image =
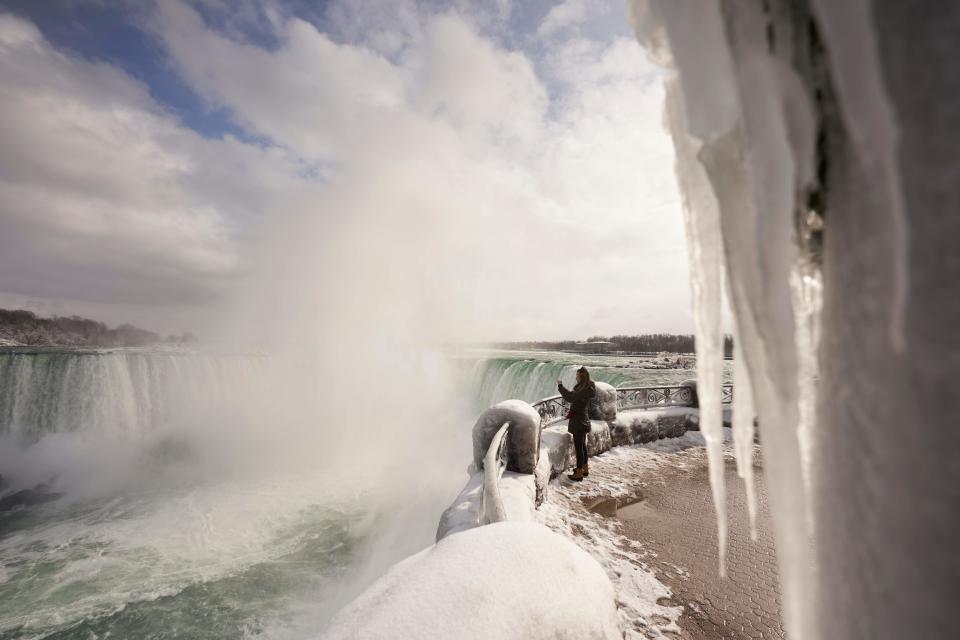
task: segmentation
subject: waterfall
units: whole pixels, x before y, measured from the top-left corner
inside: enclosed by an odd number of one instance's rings
[[[92,431],[104,434],[145,433],[174,416],[178,410],[222,401],[251,385],[262,376],[265,368],[264,358],[256,356],[226,356],[189,353],[121,350],[99,352],[53,351],[0,353],[0,435],[9,435],[28,442],[38,440],[43,434],[82,431]]]
[[[460,364],[461,386],[469,390],[479,410],[506,399],[518,399],[530,402],[557,395],[556,380],[561,378],[568,387],[574,384],[576,368],[586,365],[594,380],[608,383],[616,387],[674,385],[693,377],[696,372],[686,369],[664,369],[640,368],[632,365],[630,357],[606,356],[592,356],[584,358],[575,354],[518,352],[510,354],[463,359]],[[729,366],[724,364],[724,382],[729,381]]]

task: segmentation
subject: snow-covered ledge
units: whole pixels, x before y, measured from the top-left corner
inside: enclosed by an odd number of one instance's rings
[[[549,482],[575,464],[573,444],[564,424],[555,422],[542,428],[544,406],[551,412],[562,406],[552,397],[531,405],[519,400],[507,400],[491,407],[480,416],[473,430],[474,460],[469,469],[470,476],[464,488],[448,509],[441,515],[436,537],[438,541],[452,534],[485,524],[483,504],[484,486],[483,459],[488,453],[495,434],[504,423],[510,423],[507,446],[507,468],[497,484],[503,519],[517,521],[533,521],[536,508],[543,502]],[[588,456],[594,456],[609,450],[613,446],[640,444],[668,437],[678,437],[690,430],[699,430],[699,410],[696,406],[670,405],[620,410],[615,409],[617,394],[624,392],[598,382],[599,399],[590,410],[595,417],[607,416],[613,419],[594,419],[587,440]],[[661,395],[666,388],[648,388],[650,392]],[[728,404],[724,414],[724,422],[729,424],[730,414]],[[522,434],[522,439],[513,442],[514,433]],[[695,402],[695,390],[689,400]],[[529,472],[531,461],[537,461]],[[536,437],[531,431],[535,423]]]
[[[470,476],[466,485],[452,505],[441,516],[436,537],[438,541],[451,534],[473,528],[491,521],[533,521],[537,495],[536,472],[542,448],[540,444],[540,416],[530,404],[519,400],[507,400],[492,406],[481,414],[473,429],[474,460],[468,469]],[[496,496],[485,501],[485,491],[495,490]],[[500,475],[499,469],[501,459],[505,462],[506,470]],[[491,506],[496,512],[496,517],[490,517]],[[497,469],[489,468],[496,463]]]
[[[474,639],[513,639],[548,638],[578,640],[582,638],[614,639],[623,637],[619,625],[613,586],[602,567],[589,555],[570,540],[537,523],[499,522],[451,536],[399,563],[334,618],[325,636],[328,640],[361,638]]]
[[[325,638],[383,637],[459,638],[622,638],[613,585],[598,562],[567,539],[535,521],[535,508],[542,503],[549,480],[573,464],[572,438],[559,423],[543,428],[540,414],[528,403],[513,399],[494,406],[483,413],[473,429],[474,457],[465,488],[441,517],[435,544],[398,564],[334,618]],[[596,409],[611,420],[594,420],[587,444],[591,456],[619,446],[678,436],[699,426],[699,409],[689,406],[667,406],[651,409],[629,409],[615,413],[615,394],[607,391]],[[496,504],[495,523],[483,514],[484,483]]]

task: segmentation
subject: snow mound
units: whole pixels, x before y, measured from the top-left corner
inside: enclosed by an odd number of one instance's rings
[[[568,539],[537,523],[500,522],[452,535],[395,566],[334,618],[325,636],[328,640],[399,638],[535,640],[539,639],[622,638],[612,584],[598,563]]]
[[[519,400],[506,400],[489,408],[481,414],[473,429],[473,452],[475,469],[481,469],[483,460],[493,437],[504,423],[510,423],[507,445],[507,470],[523,473],[534,473],[538,460],[540,439],[540,415],[529,403]]]
[[[617,418],[617,395],[615,387],[605,382],[595,382],[596,393],[589,405],[589,414],[591,419],[611,421]]]

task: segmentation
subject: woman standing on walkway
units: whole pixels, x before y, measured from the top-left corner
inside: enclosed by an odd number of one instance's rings
[[[576,371],[576,384],[572,390],[567,390],[558,378],[557,382],[559,391],[563,398],[570,402],[571,408],[567,416],[569,418],[568,431],[573,437],[576,454],[576,467],[572,475],[568,476],[573,481],[582,481],[584,477],[589,475],[588,470],[586,438],[591,429],[591,425],[588,413],[588,406],[590,401],[596,393],[595,386],[586,368],[582,367]]]

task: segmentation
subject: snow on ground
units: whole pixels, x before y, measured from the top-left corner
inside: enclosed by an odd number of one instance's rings
[[[349,638],[353,640],[389,638],[457,639],[578,640],[585,638],[608,639],[621,638],[612,584],[599,565],[570,540],[537,523],[500,522],[453,534],[395,566],[334,618],[325,637],[332,640]]]
[[[654,470],[664,465],[683,468],[706,456],[704,437],[698,432],[688,432],[681,437],[665,439],[642,445],[618,447],[590,459],[590,476],[582,483],[571,483],[564,479],[557,479],[551,482],[545,501],[538,511],[538,517],[543,524],[568,537],[597,560],[606,571],[616,591],[618,613],[627,639],[669,637],[680,632],[677,620],[683,611],[682,607],[662,605],[660,601],[671,596],[671,590],[660,582],[646,560],[656,555],[639,544],[620,534],[619,519],[590,512],[585,505],[601,498],[612,498],[628,502],[636,496],[635,478],[638,471]],[[731,429],[724,428],[725,455],[730,455]]]

